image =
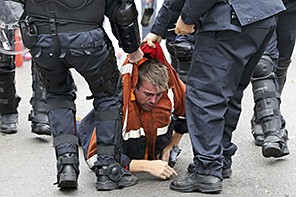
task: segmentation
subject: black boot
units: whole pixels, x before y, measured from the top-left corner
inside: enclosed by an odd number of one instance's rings
[[[176,180],[172,181],[170,185],[170,189],[181,192],[192,192],[197,191],[205,193],[220,193],[222,190],[222,183],[220,178],[210,175],[201,175],[195,172],[193,172],[186,177]]]
[[[96,189],[99,190],[107,191],[135,185],[137,182],[137,177],[127,170],[121,167],[119,163],[114,163],[107,166],[98,167],[95,169],[97,180],[96,185]]]
[[[67,153],[63,155],[58,157],[57,162],[57,172],[58,170],[57,179],[57,183],[56,183],[61,189],[74,188],[74,189],[78,187],[78,181],[77,183],[79,172],[79,161],[76,154],[74,153]]]
[[[31,132],[36,134],[39,135],[46,135],[50,136],[51,134],[50,126],[49,123],[47,114],[43,113],[35,114],[34,113],[33,109],[29,115],[28,121],[32,121],[31,126]]]
[[[3,114],[5,115],[0,115],[2,116],[1,120],[0,129],[1,132],[7,134],[12,134],[17,133],[18,116],[18,114]]]
[[[277,134],[269,135],[265,138],[262,148],[262,153],[264,157],[272,157],[276,158],[285,156],[289,154],[288,145],[287,147],[288,134],[286,129],[281,129]]]

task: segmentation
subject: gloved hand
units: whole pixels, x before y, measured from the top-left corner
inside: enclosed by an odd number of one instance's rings
[[[130,64],[131,63],[136,63],[143,58],[143,54],[144,55],[141,49],[139,47],[138,50],[132,53],[128,54]]]
[[[154,43],[152,42],[156,42],[160,43],[162,39],[162,37],[153,33],[148,33],[145,38],[144,38],[142,42],[145,43],[147,43],[149,47],[154,48],[156,47]]]
[[[194,26],[195,25],[191,25],[185,24],[181,17],[181,15],[178,20],[176,25],[175,32],[177,34],[183,35],[187,35],[193,33],[195,31]]]

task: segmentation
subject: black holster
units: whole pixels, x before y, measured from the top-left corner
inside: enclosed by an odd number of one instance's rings
[[[37,29],[35,25],[33,24],[29,24],[27,20],[25,18],[24,20],[20,20],[19,23],[21,33],[22,37],[23,44],[28,48],[30,49],[31,48],[37,43]]]

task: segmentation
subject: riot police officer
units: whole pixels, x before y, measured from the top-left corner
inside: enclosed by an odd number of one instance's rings
[[[1,117],[0,122],[0,132],[7,134],[12,134],[17,132],[18,116],[18,112],[17,108],[21,98],[16,92],[15,81],[15,68],[14,55],[9,55],[0,53],[0,103],[0,113]],[[45,90],[36,70],[34,64],[32,64],[32,87],[33,93],[30,102],[32,106],[32,109],[29,115],[29,120],[32,121],[31,126],[31,132],[40,135],[51,135],[49,123],[46,111],[45,94]]]
[[[16,66],[14,62],[15,58],[14,54],[15,32],[16,27],[18,18],[22,11],[20,5],[14,2],[1,2],[0,15],[0,48],[2,52],[0,52],[0,130],[2,133],[11,134],[17,132],[18,114],[17,108],[21,98],[16,94],[15,79],[15,70]]]
[[[57,161],[57,185],[61,188],[77,188],[79,171],[78,148],[78,141],[76,131],[75,111],[76,113],[75,102],[76,96],[73,79],[69,69],[73,68],[85,78],[93,95],[96,120],[95,122],[97,141],[97,158],[95,171],[97,179],[96,184],[97,190],[111,190],[136,184],[137,178],[118,164],[121,153],[121,100],[121,81],[112,44],[102,26],[105,14],[109,19],[114,33],[124,51],[129,54],[131,63],[140,60],[143,54],[139,48],[140,38],[137,20],[138,13],[133,0],[105,0],[53,1],[43,0],[39,1],[31,0],[25,0],[25,10],[27,17],[20,21],[23,39],[27,47],[31,49],[31,53],[40,74],[46,90],[47,111],[49,119]]]
[[[11,134],[17,132],[18,115],[18,111],[17,109],[20,98],[16,93],[15,82],[15,70],[16,66],[14,60],[14,54],[21,53],[27,50],[25,49],[19,52],[14,51],[16,41],[15,38],[19,38],[21,41],[19,30],[17,26],[17,22],[23,11],[22,6],[18,3],[10,1],[5,1],[0,3],[2,5],[0,9],[1,13],[0,18],[1,23],[0,48],[3,52],[0,56],[0,76],[1,74],[0,83],[0,111],[1,117],[0,130],[2,133]],[[29,116],[29,120],[32,121],[31,128],[32,132],[39,135],[51,135],[49,124],[46,112],[45,95],[45,89],[40,81],[40,78],[36,70],[34,62],[32,62],[32,86],[33,94],[30,102],[33,107]]]
[[[184,178],[173,181],[170,185],[171,189],[182,192],[200,191],[205,193],[212,192],[220,193],[222,189],[223,171],[230,171],[232,163],[232,157],[238,148],[232,141],[232,133],[237,125],[241,110],[241,101],[244,90],[249,83],[253,71],[269,42],[276,28],[276,14],[286,9],[281,1],[274,0],[266,1],[262,0],[232,1],[205,0],[201,1],[187,0],[166,0],[159,12],[151,32],[144,40],[153,47],[153,41],[159,41],[167,36],[167,30],[173,27],[175,21],[177,21],[175,33],[183,35],[187,35],[193,33],[197,27],[193,57],[186,84],[186,118],[194,155],[194,163],[196,167],[193,172]]]
[[[261,146],[265,149],[264,142],[279,141],[278,145],[271,149],[274,155],[281,152],[277,157],[287,155],[289,152],[287,146],[288,133],[285,127],[285,122],[284,118],[281,118],[280,107],[280,98],[286,79],[287,70],[291,62],[291,58],[295,44],[296,18],[296,0],[283,0],[283,1],[287,9],[278,15],[278,22],[276,32],[259,63],[257,67],[258,75],[253,77],[252,80],[255,103],[254,110],[254,115],[251,121],[251,126],[256,145]],[[266,132],[270,132],[270,130],[277,130],[277,132],[273,131],[273,139],[266,139]]]

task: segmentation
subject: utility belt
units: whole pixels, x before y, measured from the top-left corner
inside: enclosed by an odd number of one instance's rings
[[[80,32],[92,30],[101,27],[99,24],[94,24],[96,23],[91,24],[87,23],[73,22],[69,21],[64,23],[56,21],[54,12],[52,12],[48,23],[45,23],[45,25],[33,24],[29,24],[27,19],[26,18],[26,13],[24,12],[20,19],[19,23],[24,45],[28,48],[30,49],[36,44],[38,39],[38,35],[43,34],[50,34],[53,40],[54,47],[57,54],[58,56],[60,53],[60,49],[59,39],[57,35],[58,33],[75,32]]]
[[[82,24],[74,23],[76,24],[70,23],[69,24],[57,25],[56,26],[55,33],[59,33],[75,32],[79,32],[92,30],[97,28],[101,27],[100,25],[96,24]],[[35,26],[36,28],[36,33],[39,34],[50,34],[54,33],[50,28],[50,25],[43,25],[41,26]]]
[[[59,33],[74,32],[80,32],[92,30],[101,27],[100,25],[96,24],[84,24],[78,23],[58,24],[53,24],[49,23],[48,25],[40,25],[38,26],[34,24],[24,24],[19,26],[24,27],[21,30],[23,38],[24,43],[27,48],[31,48],[32,47],[37,43],[37,39],[38,35],[43,34],[50,34],[53,40],[53,44],[55,49],[55,53],[56,53],[58,57],[60,54],[60,44],[59,39],[57,34]]]

